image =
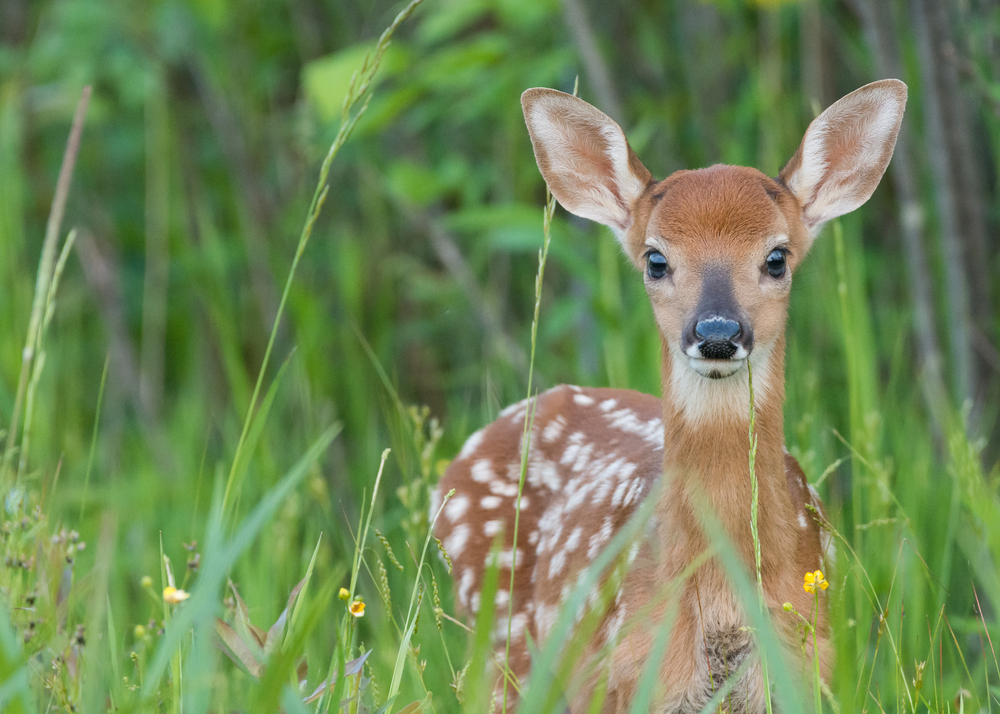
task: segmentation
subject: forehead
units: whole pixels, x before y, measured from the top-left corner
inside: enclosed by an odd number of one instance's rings
[[[787,203],[790,198],[786,189],[774,180],[752,168],[717,165],[706,169],[677,172],[655,186],[652,192],[653,205],[647,226],[647,235],[657,235],[680,247],[690,246],[714,252],[713,248],[728,252],[738,252],[744,248],[757,248],[761,241],[778,234],[788,234]]]

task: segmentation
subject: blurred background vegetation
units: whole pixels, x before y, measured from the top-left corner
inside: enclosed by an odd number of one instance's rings
[[[338,579],[352,554],[358,513],[385,447],[393,447],[375,522],[401,556],[424,541],[428,485],[467,435],[525,392],[543,190],[517,100],[528,86],[573,89],[617,120],[654,176],[719,162],[752,165],[774,176],[794,151],[811,117],[840,96],[872,80],[893,75],[908,83],[911,95],[893,164],[871,202],[822,237],[795,281],[789,328],[786,440],[813,482],[820,478],[831,518],[858,553],[898,637],[879,649],[881,626],[847,558],[836,588],[838,679],[833,691],[847,712],[874,701],[879,676],[896,677],[876,696],[887,711],[906,701],[898,679],[916,681],[916,663],[928,659],[941,712],[963,687],[985,708],[1000,677],[990,643],[1000,602],[1000,522],[993,466],[998,456],[998,158],[1000,154],[1000,5],[994,0],[646,0],[622,3],[587,0],[426,0],[389,47],[370,107],[332,168],[330,193],[292,288],[266,384],[289,362],[237,505],[245,514],[332,422],[342,433],[231,574],[262,621],[274,621],[323,532],[316,573]],[[124,654],[134,647],[131,627],[156,616],[139,579],[159,572],[160,545],[181,564],[189,557],[181,544],[202,539],[216,473],[228,470],[322,158],[337,130],[351,76],[401,4],[379,0],[2,0],[0,21],[0,429],[10,426],[42,239],[73,111],[84,85],[94,86],[64,223],[79,230],[61,285],[34,409],[25,482],[41,501],[51,528],[65,526],[94,541],[104,519],[115,544],[108,587]],[[543,296],[535,381],[543,388],[564,382],[659,392],[659,344],[642,286],[605,230],[558,212]],[[360,625],[376,673],[393,667],[396,634],[372,608]],[[427,682],[446,711],[455,708],[450,671],[431,653],[443,644],[426,633]],[[310,651],[329,662],[334,623],[311,638]],[[461,668],[465,635],[445,629],[457,670]],[[92,548],[79,556],[78,578],[93,566]]]

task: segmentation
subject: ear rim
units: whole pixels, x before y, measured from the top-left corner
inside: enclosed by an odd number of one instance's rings
[[[583,99],[551,88],[535,87],[524,91],[521,96],[522,110],[538,168],[549,189],[563,208],[573,214],[609,226],[621,243],[635,220],[635,205],[646,189],[654,180],[652,175],[639,159],[630,146],[623,130],[614,120]],[[550,147],[540,128],[540,123],[547,120],[539,113],[553,110],[559,107],[588,118],[601,128],[599,133],[608,144],[606,155],[612,169],[607,181],[614,183],[614,189],[602,187],[615,198],[616,210],[602,212],[575,199],[559,171],[553,168],[554,163],[550,156]]]
[[[815,239],[828,221],[856,210],[866,203],[877,188],[891,160],[905,112],[908,93],[907,85],[899,79],[887,78],[866,84],[833,103],[809,124],[796,151],[779,173],[777,178],[799,201],[801,218],[809,234],[810,242]],[[885,94],[880,103],[895,108],[896,114],[892,127],[884,137],[878,160],[872,163],[869,175],[875,175],[869,190],[863,188],[849,208],[832,211],[829,215],[807,216],[809,208],[815,204],[828,178],[828,162],[820,162],[819,175],[811,180],[800,175],[807,160],[806,152],[812,140],[819,141],[828,130],[831,122],[850,112],[850,108],[870,94]],[[796,186],[803,180],[807,182]]]

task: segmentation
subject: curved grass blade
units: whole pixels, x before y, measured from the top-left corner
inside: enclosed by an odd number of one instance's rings
[[[286,358],[267,391],[259,409],[254,415],[245,439],[240,448],[238,448],[236,457],[228,478],[223,498],[223,503],[228,503],[231,494],[234,490],[238,492],[241,487],[252,456],[258,443],[277,392],[278,387],[294,353],[294,349]]]

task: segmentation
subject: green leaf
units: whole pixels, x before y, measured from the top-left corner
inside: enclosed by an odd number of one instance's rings
[[[352,78],[356,72],[360,75],[360,69],[366,57],[374,48],[374,43],[368,42],[352,46],[306,64],[303,70],[302,83],[307,101],[312,105],[320,118],[330,123],[340,119],[344,100],[351,88]],[[408,53],[396,43],[387,47],[379,74],[374,81],[370,91],[374,90],[378,83],[398,72],[408,64]]]
[[[217,635],[223,645],[222,650],[234,662],[254,678],[259,678],[262,671],[261,665],[242,637],[231,627],[221,619],[217,619],[215,627]]]

